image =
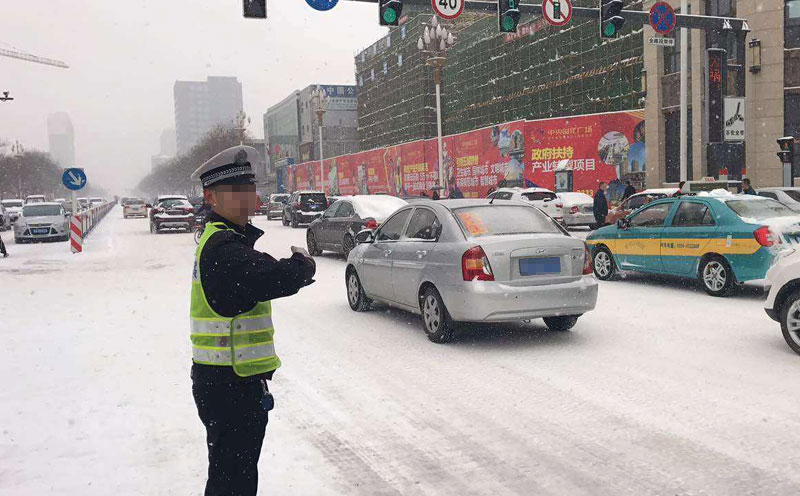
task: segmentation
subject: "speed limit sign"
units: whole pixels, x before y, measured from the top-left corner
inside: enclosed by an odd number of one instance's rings
[[[455,19],[462,13],[465,4],[465,0],[431,0],[432,7],[437,16],[450,20]]]

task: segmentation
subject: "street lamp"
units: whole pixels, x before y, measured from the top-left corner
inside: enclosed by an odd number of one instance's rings
[[[755,74],[761,71],[761,41],[756,38],[749,40],[749,47],[751,51],[751,65],[749,69],[751,73]]]
[[[325,192],[325,179],[323,159],[323,117],[329,106],[330,102],[330,98],[325,89],[317,85],[317,87],[311,91],[312,106],[317,116],[318,127],[319,131],[319,155],[321,175],[321,189]]]
[[[17,166],[18,188],[17,194],[18,198],[22,198],[22,179],[21,172],[22,156],[24,152],[24,148],[22,144],[17,140],[11,146],[11,154],[17,158]]]
[[[442,71],[446,60],[445,53],[456,42],[453,34],[440,24],[434,15],[429,25],[425,25],[423,35],[418,39],[417,47],[423,54],[427,56],[426,65],[432,66],[434,70],[434,78],[436,93],[437,131],[437,139],[439,174],[439,187],[445,188],[445,175],[443,158],[441,104],[441,87]]]

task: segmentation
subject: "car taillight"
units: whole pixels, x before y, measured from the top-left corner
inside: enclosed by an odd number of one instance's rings
[[[762,246],[766,247],[770,247],[776,244],[780,244],[782,242],[780,237],[774,235],[770,230],[768,226],[762,226],[754,231],[754,236],[757,242]]]
[[[563,203],[556,203],[555,206],[560,209],[561,208],[563,208]]]
[[[300,209],[301,209],[301,204],[300,202],[296,202],[295,204],[295,208]]]
[[[463,280],[468,281],[478,280],[481,281],[494,281],[493,274],[487,257],[481,246],[476,246],[466,251],[462,256],[462,268]]]
[[[374,219],[370,219],[369,221],[368,219],[364,225],[365,230],[366,229],[374,230],[379,227],[379,223],[375,220]]]
[[[585,249],[584,259],[584,263],[582,273],[582,275],[589,275],[593,273],[592,263],[591,259],[591,255],[588,244],[584,243]]]
[[[574,214],[579,212],[579,207],[577,206],[572,206],[570,210],[570,213]]]

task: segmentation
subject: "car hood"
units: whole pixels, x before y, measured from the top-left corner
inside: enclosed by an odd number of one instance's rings
[[[617,227],[613,225],[608,225],[610,226],[605,226],[594,231],[587,236],[587,240],[601,239],[605,239],[610,238],[615,236],[617,231]]]
[[[54,216],[44,216],[26,217],[22,217],[26,224],[47,224],[45,223],[55,224],[65,222],[65,217],[56,215]]]

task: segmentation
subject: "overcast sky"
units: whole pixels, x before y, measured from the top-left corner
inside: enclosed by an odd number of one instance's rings
[[[64,61],[70,66],[68,70],[0,56],[0,90],[8,90],[16,100],[0,104],[0,139],[21,141],[28,149],[48,150],[46,120],[49,113],[63,110],[70,115],[75,129],[76,164],[85,168],[90,180],[123,194],[150,170],[150,156],[159,152],[159,136],[165,128],[174,127],[173,84],[175,80],[205,80],[207,75],[236,76],[243,85],[245,111],[252,119],[250,134],[263,138],[262,113],[293,90],[313,83],[354,84],[353,55],[388,32],[378,25],[377,5],[342,1],[329,12],[315,12],[302,0],[268,0],[269,20],[242,19],[240,0],[48,0],[36,3],[29,0],[0,0],[0,22],[0,46]]]

